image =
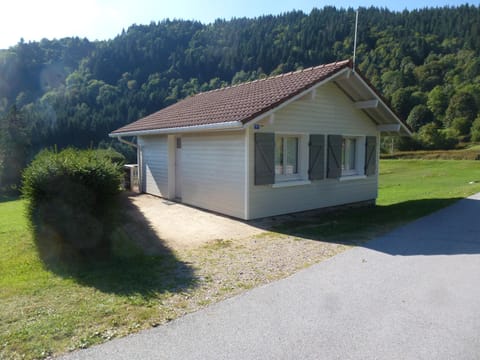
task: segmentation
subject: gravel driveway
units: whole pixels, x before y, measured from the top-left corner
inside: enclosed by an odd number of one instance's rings
[[[253,290],[174,321],[164,326],[68,355],[64,359],[343,359],[478,359],[480,352],[480,236],[480,193],[452,206],[400,228],[384,236],[333,257],[287,278]]]
[[[259,234],[265,231],[261,228],[253,226],[245,222],[168,200],[147,194],[137,194],[127,197],[133,206],[131,213],[133,216],[138,216],[139,211],[143,216],[157,235],[166,245],[176,249],[188,247],[196,247],[213,240],[227,240],[245,238]]]

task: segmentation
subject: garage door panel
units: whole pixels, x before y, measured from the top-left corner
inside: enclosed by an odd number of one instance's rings
[[[143,160],[142,168],[144,176],[143,175],[142,183],[144,192],[155,195],[167,197],[168,191],[168,158],[167,137],[156,137],[153,139],[144,140],[142,148],[142,162]]]

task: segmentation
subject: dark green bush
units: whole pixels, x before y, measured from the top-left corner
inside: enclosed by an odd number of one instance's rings
[[[471,140],[473,141],[480,142],[480,114],[475,120],[472,125],[471,130]]]
[[[100,148],[95,150],[97,155],[101,157],[105,157],[109,159],[114,163],[116,164],[123,165],[127,162],[125,156],[114,149],[110,148],[106,148],[104,149]]]
[[[432,150],[444,150],[453,149],[458,142],[455,132],[448,129],[441,129],[434,123],[430,123],[420,128],[419,132],[414,135],[415,140],[421,144],[421,149]]]
[[[37,244],[42,252],[49,257],[62,256],[66,253],[77,253],[88,256],[107,255],[110,250],[110,236],[115,224],[117,203],[120,192],[121,176],[121,165],[113,162],[110,158],[103,153],[92,150],[83,150],[67,149],[60,152],[46,150],[39,153],[23,173],[23,196],[29,200],[28,213],[35,231]]]
[[[405,136],[403,137],[399,137],[397,141],[396,148],[399,151],[413,151],[417,150],[422,149],[422,145],[417,139],[415,136],[411,137]]]

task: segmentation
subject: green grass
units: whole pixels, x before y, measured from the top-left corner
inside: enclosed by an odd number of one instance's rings
[[[414,160],[387,161],[381,161],[380,174],[379,196],[377,201],[377,205],[384,206],[407,201],[435,199],[443,199],[448,200],[466,197],[480,191],[480,162],[474,161],[458,161],[446,160],[442,161]]]
[[[382,160],[380,166],[379,195],[376,207],[347,209],[319,215],[306,220],[282,225],[275,231],[317,240],[337,242],[355,245],[391,230],[400,225],[431,213],[460,199],[480,191],[480,161],[424,160]]]
[[[191,264],[180,261],[176,255],[166,250],[163,255],[154,257],[139,256],[125,240],[118,248],[120,254],[134,254],[129,257],[119,256],[109,261],[64,267],[45,263],[39,258],[25,215],[25,201],[0,198],[0,359],[41,358],[98,343],[167,321],[190,310],[186,299],[198,286],[194,270]],[[381,162],[380,191],[377,207],[365,209],[353,209],[324,214],[304,222],[291,223],[276,230],[283,233],[293,234],[312,239],[355,244],[366,240],[406,222],[427,214],[466,196],[480,191],[480,161],[447,161],[389,160]],[[216,241],[207,247],[207,253],[218,249],[235,251],[235,247],[229,241]],[[126,237],[125,233],[118,231],[117,240]]]
[[[194,278],[189,268],[167,252],[163,256],[148,257],[136,255],[129,257],[117,257],[112,260],[88,264],[64,266],[46,265],[40,260],[25,216],[25,202],[21,200],[0,202],[0,359],[43,358],[49,355],[78,348],[82,348],[146,327],[174,316],[168,308],[161,308],[157,305],[172,293],[181,292],[194,285]]]

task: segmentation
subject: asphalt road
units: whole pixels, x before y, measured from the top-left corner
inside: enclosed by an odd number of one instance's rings
[[[101,345],[69,354],[63,359],[341,359],[480,359],[480,193],[450,207],[400,228],[386,235],[313,266],[288,278],[253,290],[157,328]]]

